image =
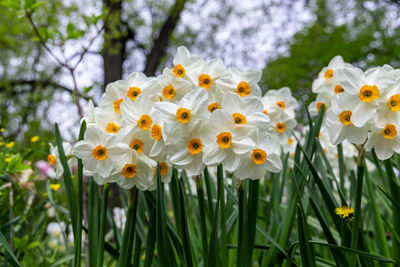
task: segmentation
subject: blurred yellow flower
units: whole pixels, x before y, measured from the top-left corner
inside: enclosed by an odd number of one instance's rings
[[[343,215],[343,218],[347,218],[348,217],[353,213],[354,213],[354,209],[352,207],[346,206],[341,206],[335,209],[335,213],[338,215]]]
[[[6,163],[7,162],[10,162],[11,158],[9,157],[5,158]]]
[[[50,184],[50,188],[54,191],[58,191],[59,187],[60,189],[60,184]]]
[[[5,130],[6,129],[2,128],[1,127],[0,132],[4,132]]]
[[[8,148],[12,148],[15,144],[15,143],[16,142],[12,141],[6,144],[7,149]]]
[[[0,146],[3,146],[5,143],[1,141],[0,142]]]
[[[31,143],[32,141],[33,143],[38,141],[39,140],[39,136],[34,136],[30,139]]]

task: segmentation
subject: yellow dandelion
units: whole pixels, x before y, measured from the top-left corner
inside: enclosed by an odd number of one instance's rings
[[[0,128],[0,131],[1,133],[5,131],[5,129],[4,128]]]
[[[353,213],[354,213],[354,209],[352,207],[348,206],[341,206],[335,209],[335,213],[338,215],[342,215],[344,219],[348,217]]]
[[[50,188],[54,191],[58,191],[59,187],[60,189],[60,184],[50,184]]]
[[[34,143],[38,141],[39,140],[39,136],[34,136],[29,140],[33,143]]]
[[[9,157],[5,158],[6,163],[7,162],[10,162],[11,158]]]
[[[6,144],[7,149],[8,148],[12,148],[15,144],[15,143],[16,142],[12,141]]]

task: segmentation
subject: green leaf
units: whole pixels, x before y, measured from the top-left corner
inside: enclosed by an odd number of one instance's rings
[[[21,266],[19,262],[15,256],[13,252],[9,246],[9,245],[5,237],[1,231],[0,234],[0,245],[2,245],[7,253],[11,258],[14,264],[18,266]]]
[[[21,0],[7,0],[9,1],[5,1],[1,2],[1,5],[8,8],[12,9],[16,11],[19,11],[21,8]]]
[[[310,238],[309,233],[307,222],[306,222],[303,210],[300,204],[298,204],[297,209],[298,228],[298,232],[300,248],[300,254],[303,266],[316,266],[315,261],[315,257],[312,246],[309,243]]]
[[[67,35],[67,39],[78,39],[83,36],[85,32],[76,28],[74,24],[71,22],[69,22],[66,29]]]

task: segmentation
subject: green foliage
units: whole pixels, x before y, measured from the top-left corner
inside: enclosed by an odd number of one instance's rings
[[[400,10],[400,5],[388,5],[371,10],[363,8],[362,1],[355,1],[358,5],[353,9],[354,19],[343,24],[339,25],[334,22],[347,12],[345,6],[341,6],[340,2],[316,1],[320,4],[316,11],[317,20],[311,25],[299,31],[289,43],[287,53],[279,55],[267,62],[263,75],[262,85],[268,89],[272,88],[277,89],[285,86],[290,87],[296,97],[303,97],[302,100],[310,102],[314,97],[310,97],[312,82],[324,66],[328,65],[329,61],[336,55],[341,55],[346,62],[362,67],[389,64],[396,68],[400,67],[400,48],[398,36],[400,32],[400,27],[390,25],[385,14],[393,9]],[[335,9],[331,9],[328,5],[335,5]]]

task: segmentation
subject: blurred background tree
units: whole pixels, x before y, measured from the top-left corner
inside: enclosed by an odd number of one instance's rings
[[[323,0],[282,1],[176,0],[159,1],[155,0],[110,0],[96,1],[52,0],[48,1],[24,0],[2,0],[0,10],[0,78],[0,128],[6,129],[2,134],[4,139],[18,139],[16,149],[27,147],[32,135],[39,135],[45,144],[52,139],[53,122],[58,122],[61,126],[63,137],[72,141],[77,135],[78,122],[88,98],[97,102],[107,83],[123,78],[133,71],[143,71],[148,75],[158,75],[163,65],[171,66],[171,56],[179,45],[187,45],[192,52],[201,54],[207,58],[222,57],[228,66],[234,65],[243,68],[265,68],[262,83],[264,90],[289,86],[302,101],[309,101],[313,98],[310,94],[313,79],[332,57],[340,53],[346,61],[361,67],[389,64],[399,68],[400,54],[399,1]]]

